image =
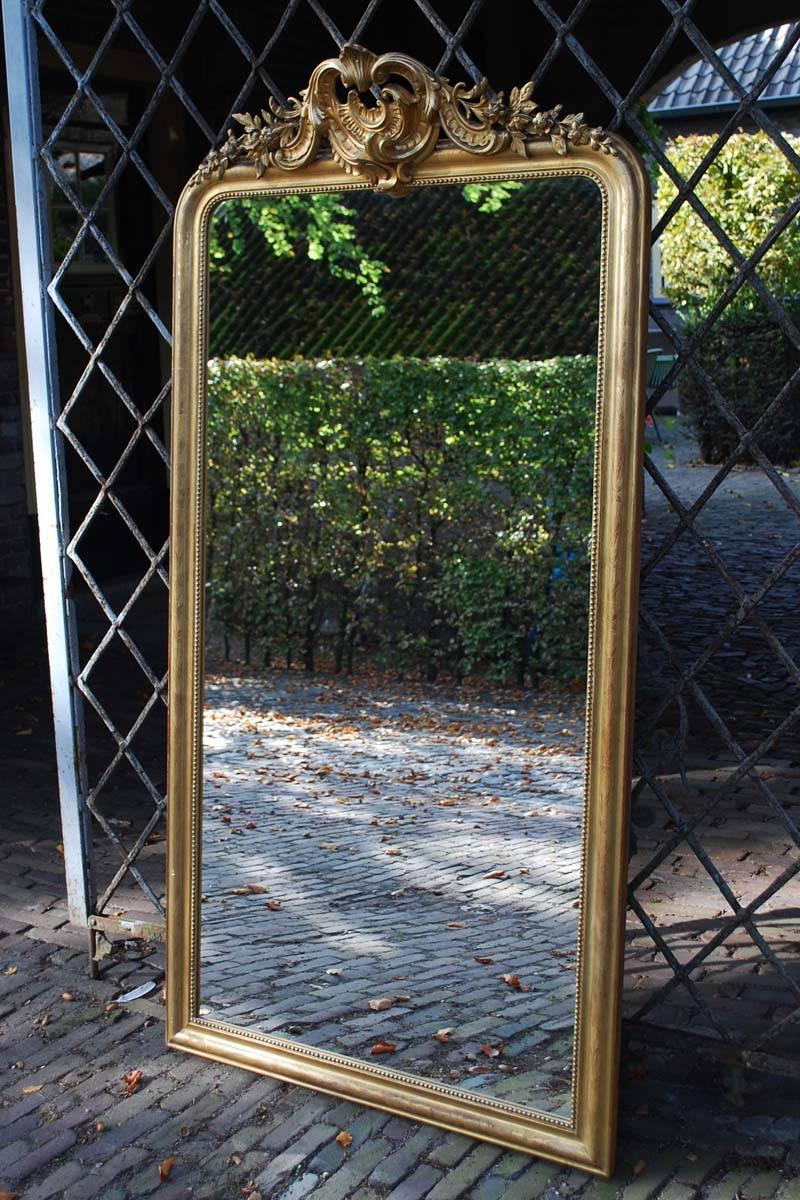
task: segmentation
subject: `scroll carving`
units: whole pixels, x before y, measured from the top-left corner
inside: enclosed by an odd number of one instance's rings
[[[283,107],[274,101],[258,115],[233,114],[244,132],[229,131],[225,142],[207,155],[190,182],[196,184],[214,175],[221,179],[230,165],[252,162],[259,177],[269,168],[294,170],[316,160],[326,141],[334,160],[349,173],[365,176],[377,190],[401,194],[412,185],[415,168],[431,154],[442,137],[458,148],[477,155],[490,156],[509,148],[527,158],[537,143],[549,142],[558,153],[566,156],[571,146],[583,146],[604,154],[615,154],[613,142],[602,129],[588,126],[581,113],[562,116],[562,105],[542,110],[532,97],[533,83],[512,89],[507,101],[503,93],[491,95],[486,79],[471,87],[436,76],[413,58],[399,53],[377,55],[356,44],[344,46],[338,58],[325,59],[313,72],[307,88]]]

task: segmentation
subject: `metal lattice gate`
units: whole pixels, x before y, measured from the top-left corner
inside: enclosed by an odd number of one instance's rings
[[[166,508],[170,237],[174,203],[182,181],[228,126],[231,113],[302,83],[315,63],[348,40],[411,53],[450,76],[488,77],[499,87],[531,76],[542,101],[574,103],[577,88],[592,121],[622,130],[672,180],[677,193],[653,228],[654,242],[688,204],[730,258],[729,286],[700,325],[685,333],[654,304],[650,318],[677,358],[649,399],[650,410],[689,371],[738,443],[691,500],[673,486],[664,464],[648,458],[648,514],[642,573],[642,660],[633,816],[643,825],[632,871],[628,997],[631,1020],[700,1033],[784,1056],[800,1003],[797,873],[800,869],[800,839],[793,799],[800,687],[790,593],[799,558],[800,497],[794,476],[770,463],[758,439],[793,399],[800,372],[793,369],[748,428],[703,360],[706,341],[742,286],[752,286],[788,345],[800,351],[800,331],[759,274],[759,265],[800,213],[800,193],[756,249],[745,254],[699,197],[702,179],[740,124],[763,132],[800,176],[800,157],[758,98],[800,41],[800,22],[791,27],[769,62],[746,89],[734,78],[712,44],[741,31],[713,29],[713,4],[659,0],[640,5],[509,0],[489,7],[484,0],[364,0],[360,3],[308,0],[256,7],[230,0],[160,6],[148,0],[96,0],[75,6],[48,0],[2,0],[23,307],[65,850],[71,919],[94,930],[136,929],[164,919],[159,863],[151,849],[164,835]],[[738,101],[690,178],[681,177],[642,111],[642,101],[679,62],[695,57],[710,63]],[[771,550],[754,524],[745,554],[724,536],[731,523],[747,523],[746,502],[726,501],[742,454],[768,489],[784,535]],[[760,711],[742,728],[733,714],[741,696],[761,689]],[[696,920],[677,919],[681,889],[699,894]],[[746,672],[720,667],[744,638]],[[733,1016],[733,1002],[755,988],[747,1022]],[[120,557],[119,583],[103,561],[110,545]],[[722,828],[727,822],[737,854],[726,856]]]

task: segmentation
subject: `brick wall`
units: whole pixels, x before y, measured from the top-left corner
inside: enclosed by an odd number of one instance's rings
[[[11,276],[10,237],[5,166],[0,173],[0,641],[17,632],[32,619],[36,598],[31,519],[27,511],[23,443],[23,426],[15,334],[15,315]]]

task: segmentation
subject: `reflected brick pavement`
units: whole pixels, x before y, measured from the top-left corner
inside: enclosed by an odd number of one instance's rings
[[[285,672],[259,680],[216,677],[207,685],[201,996],[204,1014],[243,1026],[367,1060],[378,1041],[396,1046],[381,1062],[399,1070],[518,1102],[569,1119],[580,874],[583,774],[581,713],[573,695],[552,693],[531,702],[510,696],[324,680]],[[392,1000],[391,1008],[371,1012],[368,1001]],[[248,884],[268,891],[244,894]]]

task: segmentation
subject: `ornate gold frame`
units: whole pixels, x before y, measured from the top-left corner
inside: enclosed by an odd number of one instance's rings
[[[255,118],[240,116],[244,132],[210,155],[185,189],[177,208],[174,245],[174,388],[172,434],[167,997],[168,1045],[605,1175],[614,1167],[632,708],[636,639],[649,205],[647,179],[639,158],[623,140],[586,127],[581,114],[561,119],[560,110],[539,111],[527,88],[490,99],[485,84],[471,90],[443,81],[404,55],[375,56],[359,47],[346,47],[339,58],[320,64],[300,100]],[[208,289],[207,242],[211,213],[222,200],[245,196],[376,188],[397,193],[424,186],[578,174],[595,181],[603,196],[603,258],[598,383],[593,572],[587,701],[587,783],[571,1122],[490,1098],[198,1016],[203,642],[204,416]],[[357,95],[378,84],[378,104],[366,106]],[[337,98],[337,79],[349,90],[345,102]],[[329,140],[332,157],[319,156],[323,138]]]

